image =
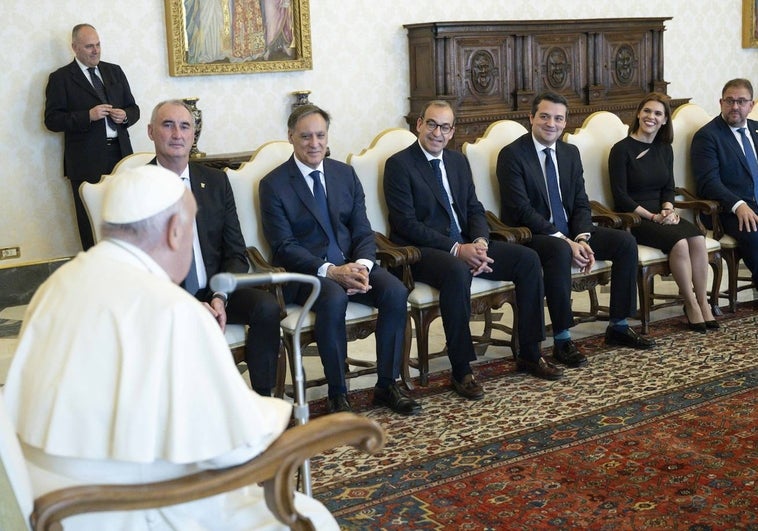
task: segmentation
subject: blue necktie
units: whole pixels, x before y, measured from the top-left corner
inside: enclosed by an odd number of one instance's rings
[[[553,219],[553,223],[560,232],[566,236],[569,236],[569,228],[561,200],[558,181],[557,174],[551,155],[551,148],[544,148],[544,152],[546,156],[545,165],[545,171],[551,212]]]
[[[439,188],[444,199],[445,207],[450,220],[449,231],[449,237],[458,242],[462,242],[461,233],[455,219],[450,199],[445,189],[439,159],[431,159],[429,162],[431,163]]]
[[[194,295],[198,292],[199,288],[199,282],[197,274],[195,258],[193,248],[192,255],[192,259],[191,266],[187,275],[183,283],[184,289],[192,295]]]
[[[758,202],[758,163],[754,152],[752,146],[747,137],[745,128],[739,128],[738,131],[740,134],[743,147],[748,166],[752,175],[754,186],[754,197]]]
[[[108,103],[104,85],[102,81],[97,74],[94,67],[87,68],[90,75],[91,81],[96,92],[102,103]],[[112,120],[108,115],[106,119],[109,125],[112,129],[117,130],[116,124]]]
[[[320,179],[320,172],[316,170],[309,174],[313,181],[313,194],[319,215],[322,223],[326,228],[327,235],[329,239],[326,260],[335,265],[340,265],[345,264],[343,254],[338,244],[330,219],[325,192]]]

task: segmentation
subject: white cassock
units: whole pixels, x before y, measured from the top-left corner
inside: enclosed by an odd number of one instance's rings
[[[30,472],[35,497],[65,486],[95,483],[134,483],[175,478],[206,469],[241,463],[261,453],[284,431],[290,418],[291,405],[283,400],[259,396],[247,387],[237,371],[222,332],[206,308],[170,280],[165,271],[141,250],[122,241],[105,240],[60,268],[39,288],[26,312],[18,346],[3,390],[9,413],[19,435]],[[153,510],[103,513],[78,516],[64,520],[65,530],[145,530],[149,529],[212,530],[287,529],[268,511],[260,487],[254,486],[195,502]],[[320,503],[297,492],[295,501],[301,513],[310,517],[318,529],[339,529],[332,516]]]

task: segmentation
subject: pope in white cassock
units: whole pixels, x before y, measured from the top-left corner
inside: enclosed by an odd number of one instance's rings
[[[16,427],[30,471],[35,498],[58,488],[91,483],[137,483],[175,478],[205,469],[239,464],[259,454],[284,431],[290,418],[291,405],[283,400],[255,395],[240,377],[218,324],[200,303],[177,285],[190,268],[195,200],[175,174],[156,166],[146,166],[115,175],[108,184],[103,204],[104,240],[60,268],[40,287],[29,306],[4,390],[8,411]],[[87,514],[64,519],[65,530],[218,530],[285,529],[266,508],[261,487],[253,486],[203,500],[152,510]],[[317,529],[339,529],[332,516],[320,503],[296,492],[296,505],[301,513],[310,517]]]

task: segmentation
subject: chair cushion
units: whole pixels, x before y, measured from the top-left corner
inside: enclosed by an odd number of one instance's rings
[[[227,324],[224,333],[226,340],[230,348],[235,348],[240,346],[244,346],[246,338],[246,326],[239,324]]]
[[[590,274],[602,271],[610,271],[612,266],[612,262],[607,260],[597,260],[593,265],[591,269],[589,274]],[[571,271],[573,276],[579,276],[584,274],[579,272],[579,268],[572,266]]]
[[[358,303],[353,302],[349,302],[347,307],[346,316],[346,323],[349,324],[356,322],[375,318],[378,314],[378,309]],[[286,306],[287,315],[280,323],[282,329],[286,332],[293,333],[302,309],[301,305],[290,304]],[[310,330],[315,324],[315,313],[310,311],[304,320],[302,330]]]
[[[409,294],[408,303],[414,308],[423,308],[438,304],[439,298],[439,291],[431,286],[421,282],[416,282],[414,290]],[[472,297],[482,296],[504,290],[514,288],[514,282],[489,280],[476,277],[472,279],[471,290]]]

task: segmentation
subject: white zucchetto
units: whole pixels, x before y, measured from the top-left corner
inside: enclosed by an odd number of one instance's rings
[[[117,224],[127,224],[147,219],[172,206],[182,197],[186,190],[185,186],[177,175],[169,170],[153,165],[145,165],[118,173],[108,178],[103,203],[102,217],[105,222]]]

